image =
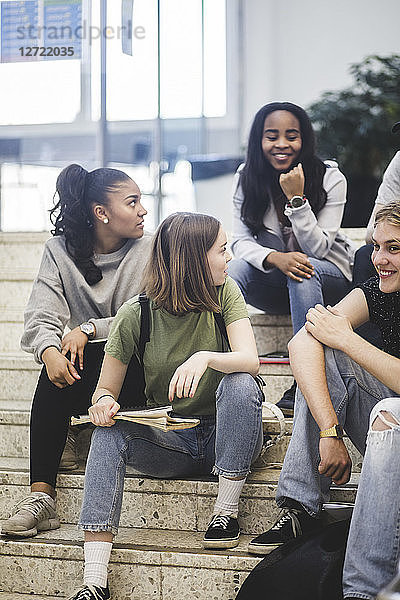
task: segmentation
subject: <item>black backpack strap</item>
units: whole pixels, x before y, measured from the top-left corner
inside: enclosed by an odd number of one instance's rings
[[[143,359],[145,348],[146,343],[150,340],[150,315],[149,300],[144,291],[139,294],[139,301],[141,309],[140,322],[140,331],[138,349],[139,360],[140,364],[143,364]]]
[[[221,313],[213,313],[216,322],[222,337],[225,341],[227,345],[229,351],[231,351],[231,348],[228,337],[225,323]],[[254,377],[257,384],[261,390],[266,385],[263,379],[260,375]]]
[[[215,311],[214,316],[214,317],[223,340],[225,340],[226,344],[230,352],[231,349],[227,333],[225,322],[223,318],[221,313],[216,313]]]

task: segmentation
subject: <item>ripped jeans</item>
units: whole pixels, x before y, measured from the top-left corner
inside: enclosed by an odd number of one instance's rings
[[[117,534],[120,517],[126,468],[128,463],[140,474],[160,478],[178,478],[214,474],[232,478],[246,477],[250,470],[251,464],[259,455],[263,442],[261,405],[263,396],[253,377],[246,373],[231,373],[223,377],[216,391],[216,416],[199,416],[200,424],[193,428],[164,432],[152,427],[118,420],[112,427],[97,427],[93,434],[85,475],[84,496],[79,525],[81,529],[91,531],[108,531]]]
[[[389,431],[371,431],[372,424],[381,410],[388,410],[400,423],[400,400],[394,392],[380,382],[341,351],[325,348],[325,362],[327,379],[331,400],[339,422],[364,458],[347,548],[343,577],[344,598],[354,597],[369,600],[375,597],[379,590],[391,581],[396,572],[399,555],[400,504],[400,426],[391,424]],[[284,507],[287,498],[293,498],[302,504],[311,515],[318,515],[323,503],[329,501],[331,478],[318,474],[319,456],[319,429],[309,410],[303,394],[298,390],[296,396],[294,425],[292,438],[285,458],[277,492],[277,504]]]
[[[370,600],[395,576],[400,552],[400,466],[399,462],[400,452],[400,397],[382,399],[371,411],[366,451],[359,483],[355,507],[352,518],[344,567],[343,580],[344,598],[356,597]],[[373,430],[373,425],[377,417],[389,428],[382,431]],[[389,413],[397,421],[397,425],[388,421],[382,411]]]

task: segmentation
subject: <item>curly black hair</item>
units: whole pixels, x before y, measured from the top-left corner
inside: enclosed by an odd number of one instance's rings
[[[50,210],[50,218],[54,228],[51,232],[54,236],[64,235],[67,251],[83,275],[89,285],[94,285],[102,279],[101,269],[93,263],[95,236],[92,208],[94,204],[101,204],[107,206],[109,201],[108,195],[118,184],[131,179],[127,174],[119,170],[108,168],[100,168],[89,172],[79,165],[71,164],[62,170],[57,179],[56,186],[56,193],[58,200],[54,207]]]
[[[315,155],[315,137],[311,122],[306,112],[300,107],[289,102],[274,102],[263,106],[255,115],[250,132],[247,153],[246,162],[240,174],[240,183],[243,191],[244,199],[241,210],[241,218],[254,235],[264,228],[263,221],[264,214],[271,202],[281,199],[284,203],[286,199],[279,184],[279,172],[273,168],[263,153],[261,142],[263,135],[265,118],[271,113],[278,110],[291,112],[299,121],[302,140],[302,145],[298,161],[302,164],[305,177],[305,188],[304,192],[315,215],[318,213],[327,201],[327,195],[322,185],[326,165]]]

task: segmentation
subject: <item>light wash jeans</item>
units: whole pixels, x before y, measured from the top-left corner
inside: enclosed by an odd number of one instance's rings
[[[261,406],[263,396],[253,377],[246,373],[233,373],[224,376],[216,391],[216,416],[200,416],[201,423],[196,428],[166,432],[148,426],[121,421],[109,428],[97,426],[93,435],[86,469],[83,504],[79,524],[80,529],[92,531],[110,531],[115,535],[118,530],[122,500],[126,465],[130,464],[137,471],[144,475],[161,478],[193,477],[212,473],[229,477],[245,477],[249,473],[251,464],[259,456],[263,440]]]
[[[400,400],[395,393],[363,369],[342,352],[325,348],[326,373],[331,399],[339,422],[360,452],[365,454],[347,548],[343,579],[345,597],[372,599],[395,575],[399,553],[400,505],[400,471],[398,459],[400,450],[400,426],[383,432],[371,431],[370,427],[380,410],[390,409],[396,418],[400,418]],[[311,515],[317,515],[322,508],[322,503],[329,501],[331,478],[318,474],[319,456],[319,429],[309,410],[302,394],[298,389],[296,397],[293,435],[285,458],[277,492],[277,504],[284,507],[287,497],[299,501]]]
[[[303,279],[301,283],[293,280],[285,275],[277,268],[265,273],[251,265],[243,259],[234,259],[229,263],[228,268],[229,275],[236,281],[247,303],[269,314],[291,314],[293,330],[296,334],[305,323],[307,311],[317,303],[334,305],[344,297],[351,289],[351,283],[344,276],[338,267],[328,260],[322,259],[308,258],[314,267],[315,274],[309,279]],[[276,236],[264,231],[259,237],[259,241],[262,246],[272,247],[279,251],[284,251],[282,241]]]
[[[400,399],[396,397],[383,399],[372,409],[370,417],[370,427],[367,439],[367,446],[358,488],[356,503],[351,522],[344,567],[343,580],[344,597],[355,597],[372,600],[381,589],[396,575],[400,553],[400,468],[399,464],[400,450]],[[378,415],[383,421],[382,410],[390,413],[399,424],[385,422],[390,428],[384,431],[373,431],[372,425]]]

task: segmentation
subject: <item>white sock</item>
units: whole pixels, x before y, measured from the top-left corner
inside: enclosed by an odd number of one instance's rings
[[[246,478],[238,480],[229,479],[219,474],[219,487],[218,494],[214,508],[213,514],[222,514],[237,517],[239,498],[243,488]]]
[[[107,585],[107,572],[112,546],[112,542],[93,541],[95,542],[84,542],[84,549],[85,562],[84,573],[84,585],[93,585],[105,588]]]

